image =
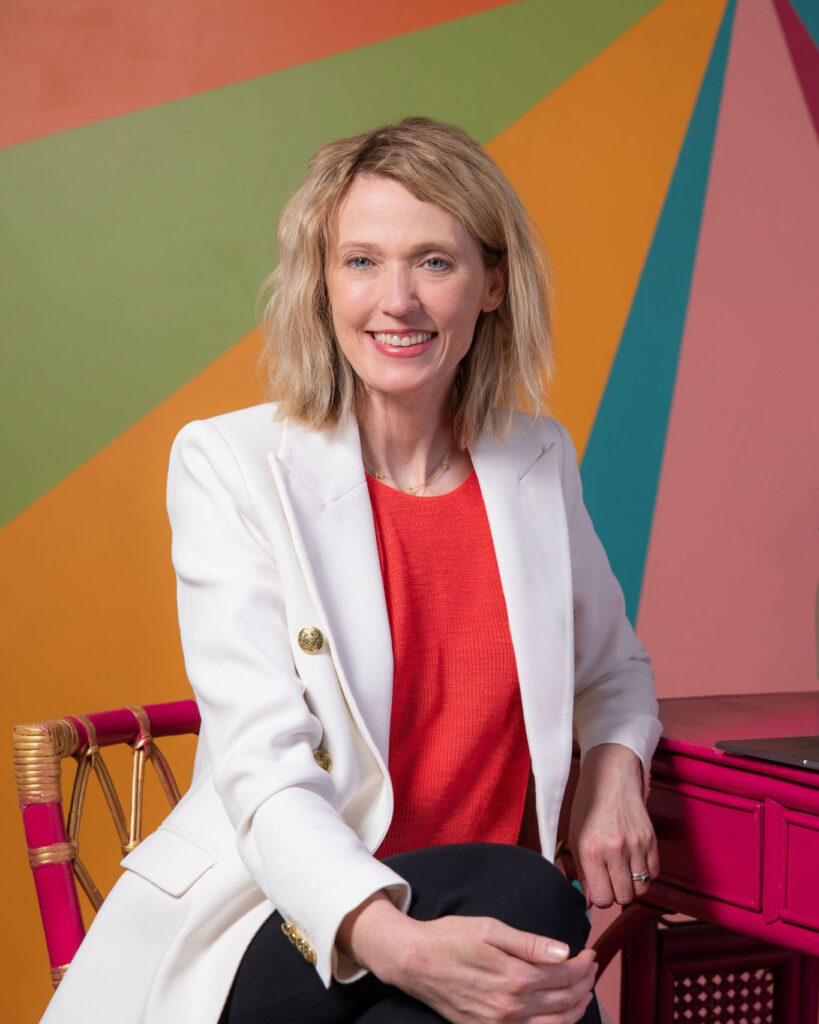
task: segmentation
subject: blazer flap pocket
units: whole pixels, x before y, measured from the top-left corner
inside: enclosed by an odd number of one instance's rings
[[[139,875],[173,896],[182,896],[217,860],[215,853],[200,845],[194,840],[160,827],[146,838],[121,861],[121,865]]]

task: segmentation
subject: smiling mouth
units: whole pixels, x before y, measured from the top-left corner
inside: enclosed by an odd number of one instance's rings
[[[426,343],[434,337],[436,332],[420,332],[409,334],[397,334],[377,332],[369,332],[376,342],[386,347],[410,347]]]

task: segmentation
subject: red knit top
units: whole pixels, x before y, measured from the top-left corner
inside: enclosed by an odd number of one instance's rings
[[[458,842],[496,842],[514,844],[519,836],[529,773],[529,759],[514,654],[494,548],[477,476],[473,473],[459,488],[443,496],[422,497],[405,494],[367,477],[392,635],[394,670],[389,757],[389,769],[396,797],[392,824],[376,855],[381,858],[406,850]]]

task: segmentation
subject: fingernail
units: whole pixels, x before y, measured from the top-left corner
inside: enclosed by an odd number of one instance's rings
[[[569,948],[566,944],[554,942],[551,942],[547,947],[548,956],[555,958],[564,958],[568,956]]]

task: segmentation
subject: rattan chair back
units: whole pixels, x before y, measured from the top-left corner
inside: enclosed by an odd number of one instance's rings
[[[135,848],[142,839],[145,767],[151,763],[171,808],[181,799],[179,789],[168,762],[156,744],[156,737],[198,733],[200,719],[196,701],[188,700],[127,708],[18,725],[13,728],[14,766],[27,846],[44,929],[54,988],[59,984],[85,933],[77,882],[96,912],[104,898],[80,856],[79,831],[89,780],[96,775],[116,831],[123,856]],[[102,748],[125,743],[132,749],[127,814],[102,755]],[[68,812],[64,814],[62,792],[62,761],[70,756],[77,762]]]

